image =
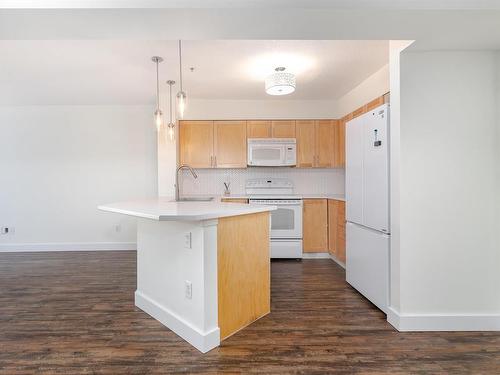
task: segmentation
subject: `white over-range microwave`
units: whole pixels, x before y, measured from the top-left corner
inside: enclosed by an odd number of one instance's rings
[[[267,166],[271,167],[284,166],[296,166],[296,138],[248,138],[248,166]]]

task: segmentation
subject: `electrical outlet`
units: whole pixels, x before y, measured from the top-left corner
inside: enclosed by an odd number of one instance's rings
[[[15,230],[15,228],[13,227],[1,227],[0,233],[3,235],[5,235],[14,234]]]
[[[184,248],[189,249],[193,248],[192,247],[192,233],[190,232],[188,232],[184,234]]]
[[[190,281],[186,280],[185,283],[185,297],[188,299],[192,299],[192,283]]]

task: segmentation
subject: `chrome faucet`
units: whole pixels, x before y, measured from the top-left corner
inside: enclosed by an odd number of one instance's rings
[[[175,188],[175,201],[180,201],[179,176],[179,172],[183,169],[187,169],[191,172],[192,176],[196,179],[198,177],[195,171],[188,165],[183,164],[178,167],[176,171]]]

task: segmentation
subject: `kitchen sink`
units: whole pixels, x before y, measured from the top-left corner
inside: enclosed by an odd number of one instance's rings
[[[204,202],[213,201],[214,199],[214,197],[183,197],[178,200],[178,201],[183,202],[187,202],[191,201],[196,202]]]

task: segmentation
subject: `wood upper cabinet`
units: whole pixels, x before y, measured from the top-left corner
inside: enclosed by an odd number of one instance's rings
[[[296,127],[297,151],[297,166],[304,168],[316,167],[317,168],[329,168],[338,166],[336,162],[336,150],[339,146],[340,141],[336,138],[341,136],[338,130],[338,125],[339,121],[335,120],[296,120]]]
[[[345,167],[345,122],[342,118],[342,120],[336,121],[335,127],[335,135],[334,140],[335,138],[334,153],[334,167]]]
[[[336,257],[341,262],[345,263],[345,246],[345,202],[337,200],[328,200],[328,247],[329,253]]]
[[[335,139],[340,135],[336,132],[338,120],[319,120],[315,122],[316,132],[316,167],[324,168],[328,168],[336,166],[335,159],[335,150],[338,145],[338,141]]]
[[[179,121],[179,163],[188,165],[194,168],[246,168],[247,162],[246,121]]]
[[[250,120],[252,121],[247,121],[247,137],[250,138],[270,138],[272,134],[271,127],[271,121],[265,121]]]
[[[247,165],[247,128],[246,121],[214,121],[214,128],[213,136],[214,144],[214,153],[213,166],[217,168],[245,168]]]
[[[297,152],[297,167],[310,168],[315,166],[316,154],[316,137],[315,124],[313,120],[296,120],[296,130]]]
[[[373,100],[366,105],[366,111],[371,111],[371,110],[376,108],[383,104],[384,104],[384,96],[381,96]]]
[[[328,249],[328,214],[327,199],[303,199],[303,252],[326,252]]]
[[[355,118],[365,113],[366,113],[366,105],[365,105],[361,107],[352,112],[352,118]]]
[[[214,126],[213,121],[180,121],[179,124],[179,160],[180,164],[187,164],[194,168],[212,168],[213,150],[213,132]]]
[[[271,122],[272,134],[272,138],[296,138],[296,120],[275,120]]]
[[[179,122],[179,162],[197,168],[247,168],[247,138],[297,138],[297,168],[337,168],[345,166],[345,124],[348,116],[340,120],[253,120],[199,121],[184,120]],[[353,117],[351,113],[349,119]]]

